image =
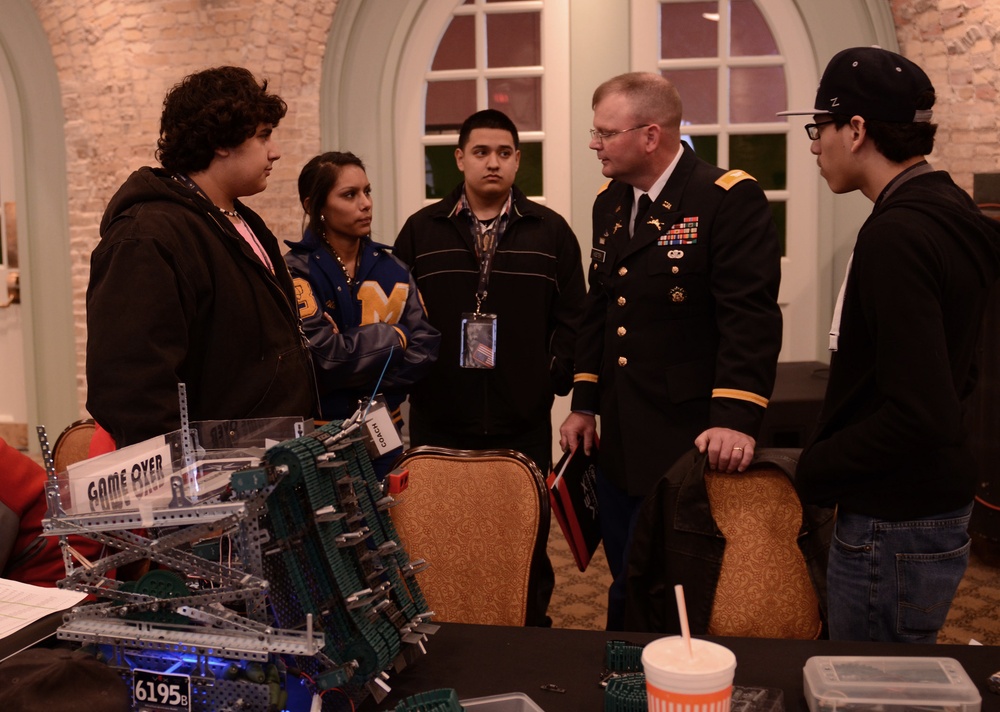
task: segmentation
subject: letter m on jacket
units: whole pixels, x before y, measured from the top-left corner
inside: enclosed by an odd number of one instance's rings
[[[373,281],[366,281],[359,286],[358,293],[358,298],[362,306],[362,315],[361,324],[363,325],[381,322],[394,324],[398,322],[404,310],[408,295],[409,285],[405,283],[396,283],[393,287],[391,294],[387,296],[381,285]]]

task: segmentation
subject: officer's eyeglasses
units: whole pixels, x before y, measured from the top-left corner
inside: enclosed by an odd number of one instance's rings
[[[618,131],[600,131],[596,129],[590,129],[589,132],[593,140],[603,143],[607,139],[611,138],[618,135],[652,126],[654,124],[645,124]]]

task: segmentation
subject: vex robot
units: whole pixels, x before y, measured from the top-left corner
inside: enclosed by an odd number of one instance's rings
[[[68,577],[58,585],[90,594],[91,600],[68,611],[56,636],[92,648],[131,685],[137,710],[196,711],[349,710],[366,698],[382,699],[387,693],[389,676],[423,653],[423,640],[436,630],[414,575],[425,563],[408,559],[386,510],[395,502],[388,487],[376,479],[364,441],[365,425],[362,413],[312,429],[309,422],[290,419],[188,423],[183,386],[181,430],[55,472],[44,428],[38,430],[48,471],[46,534],[60,537]],[[66,542],[69,534],[85,536],[104,545],[104,557],[88,561]]]

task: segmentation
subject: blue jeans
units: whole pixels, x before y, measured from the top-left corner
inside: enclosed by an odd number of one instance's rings
[[[829,558],[828,573],[829,633],[832,640],[863,640],[923,643],[935,643],[968,562],[971,541],[967,532],[972,503],[958,510],[935,516],[907,521],[890,521],[842,511],[838,512]]]

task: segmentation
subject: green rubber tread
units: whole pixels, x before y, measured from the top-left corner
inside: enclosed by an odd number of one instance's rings
[[[349,660],[357,660],[359,667],[356,675],[367,680],[389,667],[402,647],[398,628],[406,622],[399,613],[400,602],[412,618],[417,608],[402,583],[398,569],[401,551],[392,556],[393,562],[383,567],[395,595],[389,598],[393,603],[372,623],[363,609],[348,610],[342,599],[345,595],[368,587],[357,574],[364,569],[356,550],[362,543],[344,547],[337,545],[336,538],[348,531],[346,519],[314,523],[321,547],[309,536],[304,537],[305,547],[284,546],[283,556],[295,587],[310,604],[301,610],[317,613],[313,593],[318,591],[328,612],[321,616],[324,629],[338,634],[329,636],[323,652],[339,664]],[[314,518],[313,511],[331,505],[350,516],[360,506],[370,531],[369,536],[376,545],[386,542],[386,531],[396,534],[388,515],[375,509],[376,495],[381,489],[360,438],[336,441],[341,425],[336,420],[303,437],[282,443],[269,449],[265,457],[271,466],[286,465],[289,473],[272,496],[276,506],[269,507],[278,540],[286,542],[293,536],[307,533]],[[318,466],[317,459],[332,452],[334,461],[343,461],[353,482],[352,488],[340,488],[329,469]],[[342,502],[339,491],[352,489],[358,504]],[[360,635],[344,638],[342,633],[354,627]],[[340,675],[323,675],[325,680],[340,680]],[[297,488],[304,484],[306,502]],[[302,572],[303,567],[311,574],[310,581]],[[334,577],[333,583],[327,580],[326,570]],[[418,605],[426,606],[421,593]]]
[[[372,625],[362,610],[347,610],[349,615],[361,634],[367,647],[354,642],[355,649],[365,652],[362,660],[358,660],[359,666],[358,674],[367,678],[389,667],[398,652],[398,633],[392,632],[396,643],[395,650],[387,640],[385,633],[376,625]],[[333,573],[342,596],[365,588],[357,574],[357,567],[349,564],[343,550],[334,539],[347,530],[343,520],[317,523],[317,530],[323,543],[325,557]],[[328,453],[327,447],[318,438],[306,436],[295,442],[304,459],[311,459],[313,467],[303,467],[303,474],[310,506],[315,510],[330,505],[339,506],[340,502],[336,499],[334,486],[329,477],[323,477],[322,472],[315,464],[315,458]],[[376,662],[373,666],[369,664],[368,648],[374,652]],[[306,442],[299,446],[299,441]]]
[[[427,611],[428,607],[415,577],[410,578],[412,586],[408,587],[403,584],[399,570],[409,564],[409,556],[400,544],[398,534],[387,511],[381,511],[376,508],[376,501],[381,498],[381,485],[378,481],[373,468],[369,466],[367,470],[362,467],[365,485],[364,490],[369,505],[365,510],[372,512],[378,523],[377,527],[371,525],[376,546],[380,546],[387,541],[392,541],[401,546],[396,553],[391,555],[396,566],[386,565],[385,570],[395,593],[397,604],[401,604],[402,608],[409,619]],[[355,450],[355,459],[359,459]]]
[[[293,528],[296,533],[305,531],[307,521],[294,487],[307,478],[307,474],[316,469],[309,447],[298,448],[297,441],[289,441],[269,450],[268,457],[274,456],[275,461],[289,466],[290,471],[284,488],[279,487],[272,496],[277,507],[269,507],[275,520],[274,513],[279,513],[280,521],[275,521],[276,536],[281,540],[286,540],[292,536]],[[338,664],[344,664],[348,659],[342,654],[351,642],[339,640],[344,632],[352,629],[352,621],[338,605],[327,609],[334,620],[322,620],[324,630],[336,631],[338,635],[329,635],[323,652]],[[323,619],[322,607],[317,605],[311,594],[312,590],[304,576],[294,547],[287,547],[283,553],[286,565],[300,598],[299,604],[303,611]],[[284,515],[284,508],[296,511],[296,527],[290,527]],[[306,460],[311,465],[304,468],[299,465],[300,458]],[[290,463],[290,456],[297,460],[293,468]]]

